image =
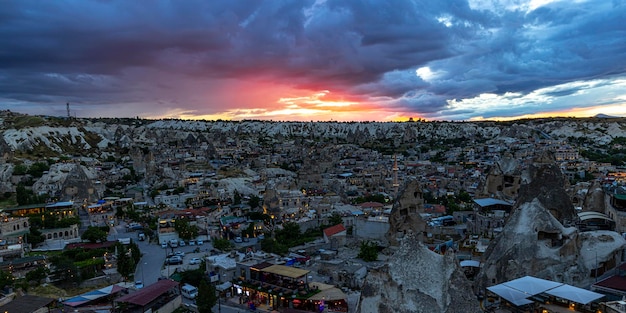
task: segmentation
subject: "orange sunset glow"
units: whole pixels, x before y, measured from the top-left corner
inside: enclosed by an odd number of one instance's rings
[[[26,113],[59,116],[67,115],[64,105],[69,102],[76,117],[127,117],[223,120],[330,121],[406,121],[410,118],[431,121],[472,121],[565,116],[626,115],[626,44],[623,23],[626,7],[614,1],[592,0],[570,2],[545,0],[382,1],[179,1],[157,0],[150,2],[120,1],[14,1],[0,9],[5,18],[0,33],[4,48],[0,53],[0,102],[3,108]]]

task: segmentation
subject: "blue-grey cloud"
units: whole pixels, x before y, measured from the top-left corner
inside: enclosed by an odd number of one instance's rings
[[[538,89],[574,82],[624,76],[626,67],[626,24],[622,21],[626,13],[626,5],[620,1],[591,0],[582,2],[554,1],[538,8],[528,8],[529,1],[491,1],[488,9],[466,0],[346,1],[333,0],[231,1],[66,1],[5,1],[0,8],[0,99],[8,106],[74,101],[85,104],[144,103],[218,113],[225,104],[208,104],[188,95],[194,92],[189,86],[208,91],[221,87],[224,80],[248,80],[271,81],[307,90],[333,89],[349,93],[355,99],[373,102],[403,112],[422,113],[431,117],[472,116],[469,109],[450,108],[449,101],[475,98],[486,93],[501,95],[512,93],[529,94]],[[538,110],[535,105],[521,106],[505,110],[494,107],[491,116]],[[572,96],[578,92],[577,85],[554,91],[549,96]],[[416,70],[427,67],[433,73],[432,77],[417,77]]]

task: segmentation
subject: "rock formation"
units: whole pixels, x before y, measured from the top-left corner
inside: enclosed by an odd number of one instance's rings
[[[589,256],[594,251],[602,261],[614,262],[626,241],[615,232],[601,231],[580,233],[576,227],[569,227],[577,214],[565,190],[567,182],[549,154],[539,156],[522,176],[524,184],[520,189],[520,195],[509,218],[500,235],[491,242],[484,255],[485,260],[476,281],[480,289],[493,285],[528,275],[575,285],[583,285],[589,282],[591,270],[595,267]],[[603,242],[595,245],[594,242]]]
[[[362,288],[360,302],[356,312],[367,313],[401,313],[418,312],[430,313],[434,312],[453,313],[465,313],[482,312],[470,285],[453,254],[440,255],[431,251],[416,239],[414,234],[409,234],[401,240],[401,244],[396,252],[385,265],[369,271]]]
[[[389,230],[385,236],[390,245],[395,246],[399,245],[399,239],[409,232],[416,234],[417,240],[423,240],[422,235],[426,229],[426,223],[421,217],[419,213],[423,211],[423,204],[424,204],[422,188],[421,184],[416,180],[412,180],[407,182],[393,206],[389,219]]]
[[[492,167],[486,177],[484,184],[481,189],[482,194],[479,195],[482,197],[491,197],[501,199],[514,200],[518,195],[520,184],[520,166],[518,160],[508,153]]]
[[[588,190],[582,206],[583,211],[594,211],[603,213],[606,212],[605,193],[602,187],[601,182],[595,181]]]

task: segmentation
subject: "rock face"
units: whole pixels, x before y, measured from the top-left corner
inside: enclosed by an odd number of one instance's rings
[[[589,189],[587,194],[584,200],[582,207],[584,211],[594,211],[603,213],[606,212],[605,193],[602,189],[601,183],[599,181],[595,181]]]
[[[565,190],[567,181],[549,155],[543,155],[534,162],[522,176],[525,184],[520,187],[520,195],[511,215],[501,233],[490,244],[484,255],[485,260],[476,281],[479,289],[528,275],[575,285],[583,285],[589,281],[590,277],[589,273],[595,266],[591,260],[589,251],[595,251],[597,258],[610,263],[621,256],[619,252],[624,244],[624,239],[614,232],[590,232],[580,233],[576,227],[569,227],[577,214]],[[596,240],[599,236],[604,240]],[[593,244],[597,241],[603,244]]]
[[[522,176],[522,184],[516,206],[533,201],[534,199],[538,199],[549,212],[562,223],[568,224],[572,222],[576,219],[577,214],[574,208],[569,195],[566,190],[569,186],[569,182],[562,173],[560,169],[556,164],[552,153],[546,152],[535,159]]]
[[[486,197],[493,197],[503,199],[514,200],[518,195],[520,184],[520,179],[519,162],[512,155],[506,155],[492,167],[487,175],[482,190],[481,188],[482,194],[479,196]]]
[[[402,241],[398,249],[386,265],[369,271],[362,288],[360,304],[355,312],[368,313],[399,313],[420,312],[465,313],[482,312],[470,285],[459,266],[453,254],[440,255],[433,252],[417,240],[413,235],[409,234]]]
[[[426,230],[426,223],[421,217],[419,213],[423,211],[423,204],[424,204],[422,188],[421,184],[416,180],[411,180],[405,185],[393,207],[389,219],[389,230],[386,235],[386,239],[390,245],[395,246],[399,245],[399,239],[408,233],[416,234],[417,239],[421,241],[423,232]]]

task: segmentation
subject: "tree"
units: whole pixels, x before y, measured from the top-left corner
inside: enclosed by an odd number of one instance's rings
[[[20,205],[24,205],[29,204],[30,193],[25,187],[23,183],[19,183],[17,187],[16,188],[16,200],[19,206]]]
[[[378,249],[376,244],[372,242],[368,241],[363,241],[362,243],[361,241],[360,249],[359,253],[357,257],[367,262],[376,261],[378,257]]]
[[[216,290],[214,286],[208,283],[203,279],[200,283],[198,289],[198,294],[196,298],[196,302],[199,313],[212,313],[212,307],[217,303],[218,299],[217,300]]]
[[[231,242],[227,239],[218,238],[214,240],[213,241],[213,247],[217,249],[225,251],[228,250],[232,249],[233,246]]]
[[[67,256],[63,255],[59,255],[51,257],[50,261],[54,270],[53,274],[55,278],[63,283],[76,283],[80,282],[81,278],[79,274],[78,267],[74,263],[72,259]]]
[[[47,172],[50,168],[48,164],[46,163],[39,162],[32,164],[28,170],[28,174],[32,175],[34,177],[41,177],[46,170]]]
[[[123,277],[127,277],[134,272],[135,267],[135,263],[132,257],[131,252],[129,246],[128,248],[120,243],[116,243],[118,253],[117,256],[117,270]]]
[[[301,236],[301,232],[299,224],[292,222],[283,223],[283,230],[276,230],[276,239],[280,242],[289,245],[289,243],[298,240]]]
[[[26,174],[27,170],[27,168],[25,165],[21,164],[17,164],[16,166],[15,164],[13,171],[13,175],[22,175]]]
[[[48,276],[48,272],[49,272],[46,267],[42,266],[41,266],[36,269],[26,273],[25,277],[28,282],[35,282],[36,285],[39,285],[43,279],[44,279]]]
[[[266,238],[262,240],[261,241],[261,249],[266,252],[271,253],[275,253],[280,255],[284,255],[288,253],[288,247],[285,245],[280,243],[276,240],[272,238]]]
[[[343,222],[342,216],[338,213],[337,212],[333,212],[331,216],[329,217],[328,221],[330,226],[336,226],[334,225],[342,224]]]
[[[188,240],[197,237],[198,233],[198,228],[194,225],[190,225],[188,220],[185,218],[178,218],[175,223],[174,227],[178,234],[181,239]]]
[[[104,231],[98,227],[91,226],[90,225],[81,236],[81,239],[90,241],[92,243],[99,242],[97,241],[103,242],[107,240],[107,232]]]
[[[253,195],[250,198],[249,202],[248,200],[248,205],[253,209],[259,206],[261,201],[259,196]]]
[[[31,225],[29,233],[25,234],[26,240],[26,241],[34,246],[45,241],[45,238],[37,227],[34,227]]]
[[[0,270],[0,289],[3,289],[8,286],[13,286],[14,284],[14,277],[9,273],[2,270]]]

